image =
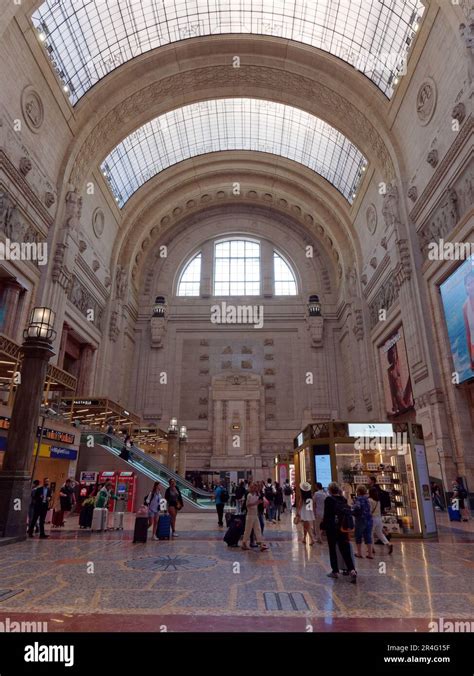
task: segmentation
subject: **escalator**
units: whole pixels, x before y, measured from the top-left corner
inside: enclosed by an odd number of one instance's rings
[[[134,470],[163,485],[168,488],[170,479],[175,479],[184,501],[199,511],[205,511],[216,508],[211,493],[197,488],[154,458],[134,445],[129,450],[130,458],[127,462]],[[94,443],[110,453],[118,457],[124,447],[123,440],[110,435],[91,430],[83,432],[81,442],[89,447],[89,438],[93,437]]]

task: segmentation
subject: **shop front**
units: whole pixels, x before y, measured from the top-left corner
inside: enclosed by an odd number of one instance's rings
[[[307,481],[314,487],[316,482],[321,482],[325,490],[333,480],[338,483],[344,496],[350,504],[355,497],[357,486],[363,484],[369,488],[372,476],[376,478],[377,483],[390,499],[390,507],[386,507],[383,517],[384,527],[394,536],[431,538],[437,536],[436,521],[431,496],[429,475],[422,429],[420,425],[409,423],[351,423],[330,421],[308,425],[294,440],[294,450],[296,485],[297,491],[301,481]]]

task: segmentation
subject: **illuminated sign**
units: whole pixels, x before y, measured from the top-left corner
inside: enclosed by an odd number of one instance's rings
[[[389,423],[348,423],[348,433],[350,437],[394,437],[393,425]]]
[[[72,460],[76,460],[78,455],[77,450],[51,446],[50,449],[50,456],[51,458]]]
[[[43,438],[48,439],[54,441],[59,441],[63,443],[73,444],[75,441],[75,435],[69,433],[51,429],[49,428],[43,428]],[[37,432],[37,436],[39,437],[41,433],[41,429],[42,428],[38,427]]]

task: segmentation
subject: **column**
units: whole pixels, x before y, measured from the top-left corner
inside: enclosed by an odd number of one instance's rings
[[[256,399],[250,401],[250,430],[251,444],[249,450],[250,453],[255,456],[260,455],[260,432],[259,409],[259,403]]]
[[[212,296],[212,287],[213,249],[214,247],[213,242],[206,242],[201,249],[201,297],[208,298]]]
[[[187,443],[185,439],[179,439],[179,456],[178,473],[181,477],[185,478],[186,469],[187,455],[186,451],[187,449]]]
[[[68,337],[70,329],[69,325],[66,323],[64,323],[62,332],[60,345],[57,363],[58,368],[64,369],[64,360],[66,352]]]
[[[213,455],[223,455],[222,437],[223,438],[222,432],[223,400],[214,400],[213,423]]]
[[[81,359],[76,392],[76,396],[81,396],[85,397],[92,395],[92,385],[94,372],[93,365],[93,360],[95,351],[94,347],[87,343],[82,349],[81,354]]]
[[[12,412],[8,441],[8,448],[4,457],[3,468],[0,474],[0,537],[11,537],[26,538],[26,529],[27,513],[30,500],[30,484],[31,480],[30,465],[37,432],[39,412],[48,363],[53,354],[49,341],[27,339],[22,348],[23,356],[21,372],[21,383],[17,391]]]
[[[16,280],[10,279],[4,283],[3,308],[4,315],[3,318],[3,333],[14,341],[15,341],[17,329],[16,325],[17,317],[17,313],[20,294],[23,288]]]
[[[178,432],[168,432],[168,458],[167,465],[172,471],[176,471],[176,467],[177,463],[179,449],[178,448]]]

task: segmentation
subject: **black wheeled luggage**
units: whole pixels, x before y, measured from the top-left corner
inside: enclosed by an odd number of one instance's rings
[[[80,511],[79,520],[79,527],[84,529],[87,528],[91,528],[92,524],[93,514],[94,510],[94,506],[93,502],[91,503],[83,505]]]
[[[245,515],[239,515],[231,514],[230,517],[229,526],[227,532],[225,533],[224,540],[229,547],[237,547],[240,539],[243,536],[245,527]]]
[[[148,517],[137,516],[135,522],[133,542],[134,543],[138,542],[145,543],[147,542],[148,528],[149,521]]]

